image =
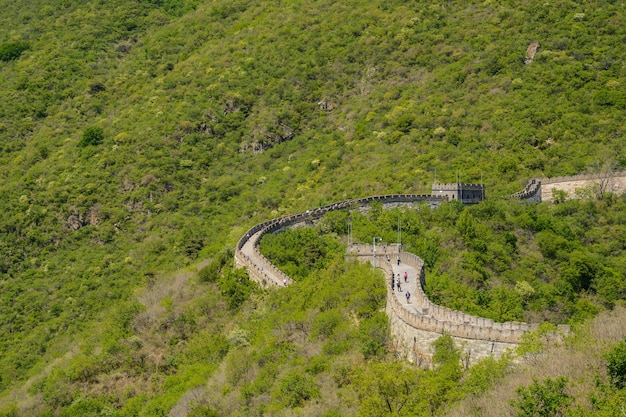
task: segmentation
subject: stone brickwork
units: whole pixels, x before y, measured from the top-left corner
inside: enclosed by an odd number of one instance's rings
[[[528,65],[532,63],[534,59],[536,53],[539,48],[539,43],[536,41],[532,41],[527,48],[526,54],[525,57],[525,64]]]
[[[451,201],[456,200],[460,201],[464,204],[476,204],[484,200],[484,186],[480,184],[452,183],[448,184],[434,183],[432,186],[432,190],[431,194],[434,196],[441,196],[446,198]]]
[[[518,199],[526,201],[530,201],[538,203],[542,202],[541,201],[541,184],[540,180],[532,179],[526,186],[523,190],[513,194],[510,198]]]

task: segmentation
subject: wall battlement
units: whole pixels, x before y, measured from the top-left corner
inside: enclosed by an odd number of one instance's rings
[[[459,344],[465,347],[468,353],[468,363],[491,354],[499,355],[506,349],[518,343],[520,337],[530,326],[523,323],[495,323],[488,319],[472,316],[431,303],[422,290],[425,283],[422,260],[415,255],[401,251],[399,246],[381,245],[376,253],[381,255],[388,254],[400,257],[403,262],[414,266],[420,275],[420,283],[414,291],[422,310],[418,312],[406,310],[398,301],[397,297],[388,295],[387,302],[387,312],[390,318],[392,335],[397,342],[398,348],[407,354],[407,358],[428,364],[432,342],[444,333],[452,334]],[[236,245],[235,258],[236,265],[246,267],[250,278],[264,286],[277,286],[288,285],[294,281],[277,268],[259,252],[258,244],[263,235],[303,223],[309,223],[320,218],[328,211],[346,209],[359,209],[370,205],[375,202],[381,203],[385,206],[404,205],[411,207],[416,203],[421,204],[425,203],[432,207],[449,199],[445,196],[416,194],[396,194],[343,201],[315,209],[274,219],[255,225],[242,236]],[[358,247],[356,251],[357,256],[370,258],[373,254],[373,248],[368,251],[366,247]],[[383,261],[382,266],[389,263]]]
[[[237,266],[247,267],[250,278],[265,287],[286,285],[294,281],[272,264],[259,252],[258,245],[260,240],[264,234],[273,232],[302,223],[310,222],[318,219],[328,212],[335,210],[352,209],[368,206],[374,202],[378,202],[384,205],[392,204],[407,205],[426,203],[432,206],[436,206],[447,199],[441,197],[424,194],[395,194],[389,195],[377,196],[348,200],[291,215],[281,217],[258,224],[249,229],[238,241],[235,252],[235,262]]]
[[[541,179],[542,184],[552,184],[564,182],[587,180],[592,180],[608,178],[617,178],[626,176],[626,171],[621,171],[617,172],[610,172],[590,174],[581,174],[573,176],[564,176],[549,178],[545,178]]]
[[[470,184],[454,183],[450,184],[434,183],[432,187],[431,195],[436,196],[446,197],[449,201],[455,200],[460,201],[464,204],[475,204],[484,200],[484,186],[481,184]]]
[[[455,190],[459,189],[478,190],[482,190],[484,186],[482,184],[464,183],[432,183],[432,190],[438,189],[445,190]]]

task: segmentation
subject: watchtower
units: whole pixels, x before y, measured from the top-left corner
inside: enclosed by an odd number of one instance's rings
[[[446,197],[448,201],[457,200],[467,205],[475,204],[484,200],[484,184],[449,183],[445,184],[439,183],[434,183],[432,186],[432,190],[431,194],[434,196]]]

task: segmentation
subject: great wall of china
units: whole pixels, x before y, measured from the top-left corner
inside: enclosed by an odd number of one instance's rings
[[[579,196],[603,194],[609,192],[615,194],[622,194],[626,192],[626,171],[619,172],[609,172],[594,174],[588,174],[564,177],[560,177],[537,179],[533,179],[526,185],[525,189],[512,195],[511,197],[527,201],[542,202],[554,202],[554,191],[560,191],[565,193],[566,198],[575,198]]]
[[[401,251],[398,245],[382,245],[378,249],[379,261],[376,266],[384,270],[388,277],[400,267],[387,260],[386,255],[393,255],[393,259],[399,258],[405,270],[414,275],[409,288],[413,298],[413,303],[404,303],[395,291],[388,290],[386,311],[390,320],[391,334],[396,351],[408,360],[428,366],[432,355],[432,342],[445,333],[451,335],[462,352],[465,364],[470,365],[489,355],[500,356],[508,349],[518,345],[523,334],[537,325],[515,322],[497,323],[489,319],[473,316],[431,303],[424,292],[425,280],[423,261],[416,255]],[[255,225],[239,239],[235,252],[236,266],[247,267],[249,277],[263,286],[281,286],[289,284],[293,281],[260,253],[258,246],[261,237],[267,233],[275,233],[290,227],[313,224],[325,214],[334,210],[360,210],[375,202],[383,203],[383,209],[399,206],[415,207],[425,204],[435,208],[444,201],[456,199],[467,204],[477,203],[485,197],[482,185],[472,184],[434,184],[432,194],[398,194],[363,198],[344,201],[288,216],[284,216]],[[619,194],[626,192],[626,171],[606,175],[598,174],[531,180],[523,190],[509,197],[532,202],[553,201],[553,190],[562,190],[570,197],[584,195],[581,190],[608,192]],[[375,248],[370,245],[351,245],[348,249],[348,256],[353,256],[363,262],[375,259]],[[560,326],[565,333],[569,327]]]

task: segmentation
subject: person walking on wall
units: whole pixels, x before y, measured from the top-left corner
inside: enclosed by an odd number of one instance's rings
[[[409,291],[407,290],[405,295],[406,297],[407,303],[410,303],[410,295],[411,295]]]
[[[408,278],[408,274],[405,270],[404,275],[404,282],[407,283],[408,281],[407,282]]]

